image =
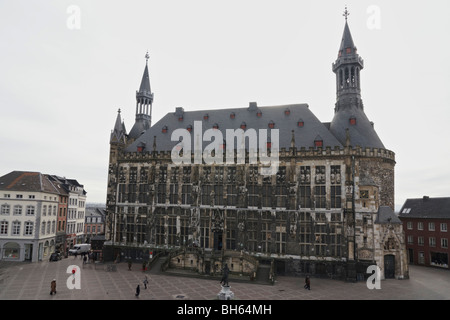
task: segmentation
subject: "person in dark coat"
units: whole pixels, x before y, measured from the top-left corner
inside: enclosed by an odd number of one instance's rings
[[[311,277],[307,276],[306,275],[304,288],[308,290],[310,290],[310,278]]]
[[[138,284],[136,289],[136,293],[135,296],[138,297],[139,297],[140,291],[140,285]]]
[[[56,294],[56,281],[54,278],[51,283],[51,288],[50,295],[54,294],[52,293]]]

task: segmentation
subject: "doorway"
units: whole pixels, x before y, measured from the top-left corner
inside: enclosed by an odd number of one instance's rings
[[[395,256],[393,255],[385,255],[384,258],[384,265],[385,279],[390,279],[395,278]]]

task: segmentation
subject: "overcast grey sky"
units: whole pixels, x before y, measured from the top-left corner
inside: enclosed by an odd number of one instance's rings
[[[130,1],[0,0],[0,176],[15,170],[37,171],[76,179],[85,186],[88,202],[106,202],[106,191],[110,133],[116,119],[117,109],[121,108],[127,130],[133,126],[135,111],[135,93],[139,86],[145,64],[145,52],[150,51],[149,67],[151,86],[155,96],[153,106],[153,124],[178,106],[188,110],[246,107],[251,100],[262,106],[296,103],[307,103],[314,114],[323,122],[332,121],[335,98],[335,77],[330,66],[336,60],[345,22],[342,14],[346,4],[350,13],[348,20],[354,41],[366,65],[361,74],[362,95],[366,113],[387,149],[396,152],[395,201],[398,208],[408,198],[450,196],[450,36],[450,0],[412,1],[366,1],[234,0],[220,1],[192,0]]]

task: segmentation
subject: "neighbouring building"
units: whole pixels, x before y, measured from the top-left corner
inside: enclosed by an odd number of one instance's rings
[[[0,218],[0,251],[2,260],[33,261],[39,261],[47,258],[55,250],[57,214],[59,194],[56,188],[45,175],[38,172],[32,172],[14,171],[1,177],[0,178],[0,203],[1,207]]]
[[[63,252],[67,246],[65,226],[67,226],[65,214],[68,208],[69,192],[65,185],[55,180],[55,176],[35,172],[23,171],[14,171],[1,177],[0,178],[0,260],[29,261],[40,261],[49,258],[50,254],[58,250]],[[86,199],[85,191],[82,200]]]
[[[169,251],[169,268],[189,268],[203,274],[216,274],[226,262],[232,273],[252,276],[269,270],[267,278],[275,274],[324,276],[354,281],[365,277],[368,266],[376,264],[382,270],[381,278],[409,278],[402,225],[394,213],[394,179],[395,153],[385,147],[365,113],[361,96],[363,60],[358,54],[346,18],[342,40],[332,70],[336,76],[336,100],[332,122],[321,122],[306,104],[260,106],[254,101],[246,107],[189,111],[179,107],[152,125],[151,118],[154,96],[150,88],[148,55],[140,87],[136,94],[136,117],[134,125],[128,134],[119,110],[111,135],[107,195],[107,225],[104,258],[111,260],[118,257],[145,260],[158,251]],[[278,161],[274,172],[270,172],[261,157],[254,161],[255,150],[249,142],[257,140],[259,155],[270,157],[276,154]],[[183,158],[183,163],[175,163],[174,158]],[[231,128],[231,140],[224,139]],[[225,157],[230,149],[231,158]]]
[[[65,241],[64,246],[60,248],[65,253],[76,244],[84,242],[84,227],[85,221],[86,199],[86,192],[83,185],[82,185],[75,179],[67,179],[67,178],[54,175],[49,175],[50,179],[63,190],[64,196],[63,200],[66,201],[61,205],[62,209],[62,213],[61,220],[66,219],[65,224],[65,228],[60,231],[61,233],[65,232]]]
[[[96,207],[87,207],[85,217],[85,228],[84,232],[85,236],[85,242],[90,244],[92,238],[98,235],[103,235],[105,231],[105,209]]]
[[[449,233],[448,228],[450,225],[450,197],[438,197],[434,198],[425,196],[421,198],[407,199],[401,209],[399,217],[402,222],[405,231],[406,245],[409,263],[419,265],[438,267],[448,269],[450,252],[449,245]]]

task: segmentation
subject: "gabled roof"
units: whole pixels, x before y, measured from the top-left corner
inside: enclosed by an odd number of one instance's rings
[[[386,223],[395,224],[399,224],[403,223],[401,221],[394,212],[389,206],[380,206],[378,210],[375,222],[377,224],[388,224]]]
[[[319,135],[323,141],[323,147],[329,146],[333,148],[337,147],[342,148],[343,146],[321,121],[312,113],[307,104],[298,104],[261,107],[252,102],[248,108],[237,108],[191,111],[185,111],[181,108],[177,108],[175,112],[168,113],[141,136],[124,151],[129,152],[136,152],[138,145],[146,145],[146,151],[153,151],[153,142],[156,135],[156,151],[171,151],[178,141],[171,141],[172,132],[176,129],[186,129],[190,126],[194,129],[194,121],[200,121],[202,126],[201,134],[192,129],[191,134],[191,151],[194,152],[194,144],[197,137],[201,140],[205,131],[217,125],[225,141],[226,137],[226,129],[239,129],[244,122],[246,130],[255,129],[258,135],[260,129],[266,129],[270,138],[270,131],[269,122],[273,122],[273,129],[279,129],[279,148],[289,149],[294,134],[295,145],[298,149],[302,147],[306,148],[315,147],[314,140]],[[212,142],[210,141],[202,141],[202,150]],[[303,121],[303,126],[298,125],[299,119]],[[163,132],[163,128],[167,128],[167,132]],[[248,149],[248,142],[246,148]]]
[[[432,198],[425,196],[421,198],[407,199],[403,205],[400,211],[399,216],[401,218],[433,218],[450,219],[450,197],[440,197]]]
[[[19,171],[13,171],[1,177],[0,178],[0,190],[16,191],[33,192],[43,192],[57,194],[59,193],[57,188],[53,184],[47,177],[47,176],[39,172]]]

